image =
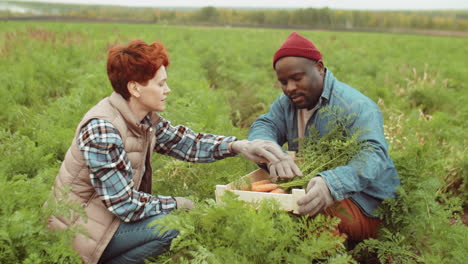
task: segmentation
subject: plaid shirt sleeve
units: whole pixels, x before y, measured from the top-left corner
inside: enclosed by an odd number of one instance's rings
[[[78,139],[79,147],[83,155],[90,170],[90,175],[91,183],[99,196],[108,210],[120,218],[123,222],[134,222],[155,215],[164,213],[168,213],[176,207],[176,200],[170,196],[156,195],[156,196],[146,193],[137,191],[134,187],[132,168],[130,162],[124,149],[122,140],[118,131],[110,122],[100,119],[93,119],[81,129]]]
[[[236,156],[236,154],[230,151],[228,146],[230,142],[237,140],[236,137],[231,136],[227,137],[209,134],[200,133],[196,133],[186,127],[180,125],[175,127],[170,124],[170,122],[162,118],[160,122],[156,125],[156,144],[154,150],[155,152],[171,156],[184,161],[193,162],[206,163],[211,162],[228,157]]]

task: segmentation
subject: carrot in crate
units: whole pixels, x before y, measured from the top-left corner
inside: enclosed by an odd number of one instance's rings
[[[270,184],[266,184],[256,185],[252,186],[252,191],[257,192],[269,192],[273,190],[278,188],[278,185],[276,184],[268,183]]]
[[[270,180],[266,179],[267,180],[262,180],[254,182],[250,185],[255,186],[266,184],[270,184],[271,182]]]

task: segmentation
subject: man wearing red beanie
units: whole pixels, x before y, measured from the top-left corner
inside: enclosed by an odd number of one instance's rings
[[[376,236],[381,220],[373,212],[385,198],[395,197],[395,191],[399,183],[397,172],[388,152],[388,146],[384,136],[382,115],[377,105],[370,99],[355,89],[335,78],[330,70],[324,66],[321,53],[312,42],[293,31],[273,56],[273,67],[284,92],[271,105],[269,112],[259,117],[251,126],[249,140],[260,139],[272,141],[281,146],[286,142],[290,151],[298,151],[298,138],[307,137],[311,126],[322,136],[328,133],[331,124],[338,122],[333,115],[327,115],[327,109],[339,109],[344,116],[354,116],[349,128],[351,132],[360,131],[358,140],[369,147],[359,153],[360,159],[352,159],[347,165],[320,172],[311,179],[306,189],[306,195],[298,201],[299,213],[312,216],[321,213],[336,216],[342,220],[336,231],[352,240],[357,241]],[[269,164],[270,174],[274,176],[291,176],[281,174],[277,168],[277,163]]]

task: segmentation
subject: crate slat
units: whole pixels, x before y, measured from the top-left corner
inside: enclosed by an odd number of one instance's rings
[[[226,185],[216,185],[215,194],[217,203],[220,203],[221,201],[220,197],[228,190],[238,195],[238,199],[244,201],[253,203],[258,202],[264,199],[272,199],[277,200],[279,204],[281,209],[292,212],[298,215],[298,209],[297,200],[305,195],[305,189],[292,189],[292,193],[290,194],[267,193],[239,190],[251,183],[262,180],[270,178],[269,174],[263,169],[258,169],[246,175],[240,179],[234,182],[230,183]]]

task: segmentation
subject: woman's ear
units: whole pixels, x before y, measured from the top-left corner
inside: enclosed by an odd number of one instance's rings
[[[140,91],[139,87],[137,82],[133,81],[131,81],[127,83],[127,88],[131,96],[133,96],[137,98],[139,98],[141,94]]]

